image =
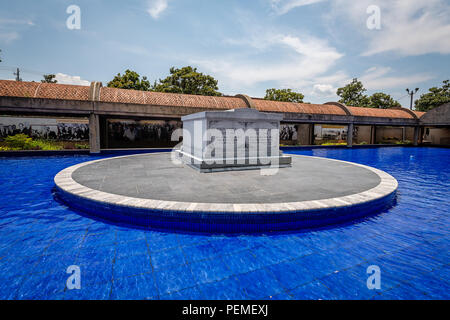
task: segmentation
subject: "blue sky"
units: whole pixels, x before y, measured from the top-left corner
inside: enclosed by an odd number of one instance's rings
[[[0,46],[1,52],[0,79],[13,79],[12,68],[19,66],[22,70],[22,79],[28,81],[41,79],[40,73],[55,73],[61,83],[85,84],[89,81],[102,81],[105,85],[116,74],[128,68],[148,77],[152,81],[166,76],[170,67],[194,66],[218,79],[220,92],[230,95],[242,93],[262,98],[267,88],[290,88],[305,94],[305,101],[320,103],[337,100],[336,89],[358,76],[370,93],[382,91],[390,94],[405,106],[409,106],[409,100],[404,89],[419,87],[422,94],[433,86],[440,86],[443,80],[450,78],[450,2],[443,0],[366,1],[334,0],[144,0],[119,1],[113,0],[27,1],[17,0],[0,2]],[[67,9],[72,4],[81,8],[81,30],[71,30],[66,27]],[[366,22],[374,13],[366,11],[371,4],[380,7],[380,29],[369,29]]]

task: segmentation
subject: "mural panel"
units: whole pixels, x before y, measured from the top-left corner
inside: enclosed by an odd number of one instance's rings
[[[33,138],[67,141],[85,141],[89,140],[89,125],[87,119],[57,118],[46,118],[24,117],[0,117],[0,138],[3,139],[10,135],[21,134],[25,134]]]
[[[108,148],[152,148],[171,147],[175,146],[178,142],[171,141],[172,133],[177,129],[182,127],[182,122],[175,120],[134,120],[108,119],[107,124]]]
[[[280,127],[280,144],[285,145],[293,145],[297,144],[298,140],[298,129],[297,125],[289,124],[281,124]]]

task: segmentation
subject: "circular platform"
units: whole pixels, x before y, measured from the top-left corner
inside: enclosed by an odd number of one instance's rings
[[[314,157],[293,155],[292,167],[279,169],[274,175],[262,175],[260,170],[235,171],[211,173],[201,173],[185,165],[172,163],[170,153],[154,153],[104,159],[83,163],[68,168],[55,175],[55,181],[59,197],[70,206],[107,221],[141,227],[158,229],[211,232],[258,232],[292,230],[322,226],[345,221],[372,214],[392,205],[398,184],[395,178],[380,170],[363,165],[336,160]]]

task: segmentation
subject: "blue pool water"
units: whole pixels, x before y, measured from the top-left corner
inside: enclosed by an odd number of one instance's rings
[[[74,156],[24,158],[0,158],[0,299],[448,299],[450,295],[449,247],[450,183],[450,149],[430,148],[371,148],[365,149],[320,149],[293,151],[298,154],[320,156],[355,162],[375,167],[390,173],[399,181],[396,206],[380,214],[361,221],[326,229],[271,235],[200,235],[168,233],[130,229],[108,224],[81,216],[55,200],[52,193],[54,175],[66,167],[100,157]],[[66,289],[67,266],[78,265],[81,271],[81,290]],[[375,264],[381,269],[381,290],[367,289],[367,267]]]

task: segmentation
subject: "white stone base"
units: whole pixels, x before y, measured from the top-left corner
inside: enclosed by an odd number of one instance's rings
[[[182,162],[203,173],[212,172],[247,170],[274,168],[280,168],[291,167],[292,159],[290,156],[283,155],[280,151],[280,156],[274,157],[240,158],[205,159],[201,159],[181,150],[176,150],[177,156]]]

